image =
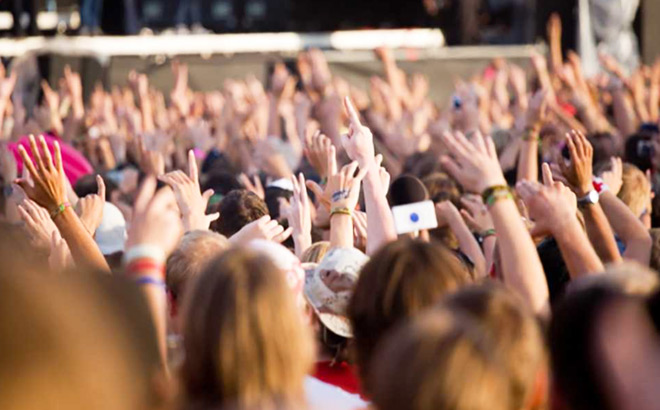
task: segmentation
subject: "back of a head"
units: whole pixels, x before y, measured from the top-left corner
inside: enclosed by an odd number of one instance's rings
[[[595,344],[597,329],[599,318],[606,306],[626,296],[614,287],[606,284],[591,287],[568,293],[562,301],[558,303],[554,311],[549,331],[549,339],[553,379],[553,398],[573,410],[602,409],[607,410],[612,408],[607,399],[606,390],[603,380],[603,369]],[[610,335],[615,338],[620,335]]]
[[[136,366],[137,356],[124,329],[109,306],[105,306],[94,289],[73,278],[46,277],[23,270],[19,276],[12,272],[0,272],[0,372],[0,408],[23,410],[47,408],[116,410],[144,409],[148,400]]]
[[[294,407],[303,401],[303,380],[312,362],[313,352],[311,335],[306,327],[284,276],[268,257],[247,250],[231,249],[210,262],[204,272],[196,278],[186,297],[184,309],[185,320],[183,329],[185,358],[181,371],[181,377],[187,403],[192,407],[203,405],[214,407],[233,405],[240,409],[268,407],[282,402]]]
[[[437,303],[442,296],[457,289],[470,281],[470,275],[465,267],[452,252],[438,244],[408,239],[400,239],[381,248],[362,269],[361,273],[348,309],[348,315],[354,330],[354,341],[357,363],[364,381],[374,349],[385,333],[402,320],[411,316]],[[366,383],[364,387],[368,390]]]
[[[603,273],[598,275],[589,275],[577,278],[571,281],[567,288],[567,293],[578,292],[589,288],[607,286],[617,290],[622,293],[629,295],[635,295],[643,297],[651,296],[660,286],[660,279],[657,273],[645,266],[633,261],[625,261],[620,263],[609,265]]]
[[[222,200],[219,206],[220,217],[212,224],[211,229],[229,238],[236,233],[246,225],[268,214],[268,209],[264,201],[255,194],[246,190],[240,189],[229,192]]]
[[[629,207],[636,217],[640,217],[645,212],[650,212],[649,206],[651,201],[651,186],[645,174],[638,168],[631,164],[626,163],[623,165],[622,186],[617,196]]]
[[[468,287],[446,297],[441,306],[470,316],[489,340],[492,351],[507,370],[513,407],[517,409],[526,409],[537,408],[546,403],[547,393],[545,383],[540,383],[547,380],[547,355],[542,333],[536,319],[522,300],[502,285],[494,282]]]
[[[386,337],[378,349],[369,373],[372,400],[378,410],[506,410],[511,409],[508,386],[504,370],[497,359],[491,354],[487,340],[470,318],[440,309],[433,309],[398,327]]]
[[[201,273],[206,264],[214,257],[229,247],[229,243],[226,238],[219,234],[209,231],[196,230],[186,233],[175,250],[168,258],[166,266],[166,278],[167,288],[172,298],[173,302],[182,302],[178,299],[185,294],[185,289],[190,280]]]

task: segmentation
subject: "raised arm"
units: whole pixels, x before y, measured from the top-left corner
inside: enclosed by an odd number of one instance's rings
[[[386,194],[380,176],[380,167],[375,158],[374,152],[373,135],[369,129],[361,124],[358,114],[348,96],[344,101],[350,124],[348,134],[342,136],[342,143],[349,157],[358,163],[360,170],[367,172],[363,180],[365,201],[367,217],[367,254],[372,256],[382,245],[397,239],[393,217],[387,201]]]
[[[361,169],[356,177],[354,176],[358,168],[358,163],[354,161],[344,167],[337,173],[329,178],[328,183],[328,189],[331,194],[330,226],[330,246],[334,248],[348,248],[353,247],[353,224],[352,217],[359,200],[361,182],[367,173],[367,169]]]
[[[508,188],[498,161],[495,146],[490,136],[485,138],[479,133],[475,133],[470,142],[461,134],[445,135],[443,139],[452,157],[446,155],[441,158],[441,162],[447,171],[469,191],[480,193],[485,197],[494,223],[501,255],[504,282],[521,295],[536,313],[545,313],[549,307],[549,293],[543,269],[534,244],[521,217],[517,207]]]
[[[544,185],[523,180],[518,186],[518,191],[535,223],[533,235],[551,234],[557,242],[570,275],[574,278],[588,274],[603,272],[603,265],[589,241],[576,216],[577,211],[575,194],[561,182],[555,182],[552,177],[552,173],[548,165],[544,163],[543,168]]]
[[[20,179],[16,181],[30,198],[49,212],[62,237],[68,244],[74,261],[78,266],[100,271],[109,272],[110,270],[101,252],[84,225],[73,210],[71,204],[67,202],[66,186],[59,143],[56,141],[54,145],[54,161],[43,137],[40,137],[41,152],[38,148],[34,137],[30,135],[30,147],[36,163],[31,160],[23,146],[19,144],[19,152],[22,158],[24,166],[28,169],[34,182],[32,187],[26,180]]]
[[[481,278],[487,276],[486,264],[486,260],[478,242],[472,234],[455,205],[449,201],[444,201],[436,205],[436,212],[439,222],[445,222],[454,234],[458,242],[460,251],[469,258],[474,265],[476,277]]]
[[[612,228],[598,200],[599,198],[593,187],[593,174],[592,170],[593,148],[586,138],[582,133],[574,131],[567,135],[567,145],[569,149],[570,161],[566,161],[562,158],[557,159],[558,164],[566,183],[576,194],[584,217],[587,234],[597,253],[605,263],[621,261],[621,256],[617,246]]]
[[[519,159],[517,175],[517,181],[527,180],[530,181],[538,181],[538,149],[540,137],[540,132],[546,114],[548,90],[542,89],[535,93],[530,101],[525,120],[525,125],[522,136],[522,144]]]

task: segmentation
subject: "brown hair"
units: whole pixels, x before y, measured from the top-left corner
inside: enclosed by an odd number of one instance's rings
[[[219,234],[209,231],[203,231],[197,230],[186,233],[177,247],[167,260],[166,269],[166,278],[167,288],[171,295],[174,302],[177,302],[180,296],[185,294],[185,288],[189,280],[201,273],[202,270],[210,259],[229,247],[229,243],[225,237]]]
[[[617,196],[629,207],[636,217],[640,218],[645,210],[650,213],[651,209],[646,209],[650,206],[651,200],[651,187],[650,183],[643,172],[634,165],[627,163],[623,163],[623,182],[620,190]]]
[[[218,209],[220,216],[211,226],[212,230],[221,234],[229,238],[240,230],[246,225],[264,216],[269,214],[265,201],[255,194],[244,189],[230,191],[222,200],[219,205]]]
[[[377,252],[363,268],[348,308],[348,313],[354,332],[354,344],[356,351],[356,360],[365,390],[370,390],[366,376],[375,347],[385,334],[401,320],[412,316],[437,302],[441,296],[470,281],[469,272],[453,253],[439,244],[407,239],[401,239],[386,245]]]
[[[231,249],[211,262],[189,290],[184,308],[185,320],[183,334],[186,357],[180,372],[188,406],[204,405],[216,407],[230,405],[238,409],[257,408],[272,408],[284,405],[294,409],[303,403],[303,380],[313,361],[313,346],[310,331],[305,325],[284,276],[267,257],[243,249]]]
[[[372,401],[379,410],[506,410],[511,409],[505,374],[499,362],[491,354],[487,341],[468,317],[463,317],[438,309],[434,309],[399,327],[387,337],[377,351],[370,375],[372,382]]]
[[[477,286],[471,286],[448,296],[441,305],[470,316],[489,340],[491,350],[507,370],[513,408],[518,409],[538,408],[545,404],[547,399],[547,386],[539,384],[547,379],[547,355],[540,327],[534,316],[517,296],[503,286],[491,281]]]

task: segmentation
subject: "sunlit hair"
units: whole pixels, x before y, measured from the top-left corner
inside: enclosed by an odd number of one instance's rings
[[[25,270],[0,273],[0,374],[0,408],[20,410],[44,409],[48,408],[118,410],[144,409],[148,402],[138,367],[134,366],[138,359],[123,328],[111,308],[101,303],[103,297],[81,281],[50,277],[41,270],[40,275]]]
[[[572,280],[569,284],[567,288],[568,293],[582,291],[591,287],[604,286],[608,286],[617,290],[625,294],[647,297],[653,294],[660,286],[660,279],[657,272],[651,270],[645,266],[633,261],[623,261],[625,262],[609,265],[602,274],[585,276]]]
[[[169,256],[166,266],[166,279],[168,291],[170,292],[173,301],[178,301],[179,297],[185,293],[185,288],[189,281],[195,276],[200,274],[208,261],[230,246],[229,243],[225,237],[214,232],[197,230],[188,233],[184,235],[175,251]]]
[[[321,241],[315,243],[304,251],[300,261],[303,263],[320,263],[323,258],[328,251],[330,247],[330,242],[326,241]]]
[[[513,408],[518,409],[542,408],[547,402],[547,354],[541,330],[536,319],[519,297],[503,286],[491,281],[480,285],[467,287],[445,298],[441,304],[441,308],[451,309],[470,316],[489,340],[493,354],[501,361],[507,371]]]
[[[454,254],[442,245],[407,239],[400,239],[381,248],[369,261],[362,270],[349,306],[348,315],[354,330],[354,343],[357,363],[365,390],[369,391],[369,382],[366,376],[375,347],[386,333],[403,319],[408,318],[433,305],[444,295],[471,281],[469,272]]]
[[[188,408],[231,406],[236,409],[299,408],[303,403],[303,381],[313,361],[313,345],[310,331],[305,325],[284,276],[267,257],[241,249],[231,249],[209,263],[208,267],[195,281],[185,297],[183,330],[185,357],[181,372],[182,383]]]
[[[617,196],[629,207],[636,217],[640,217],[645,212],[651,212],[649,208],[651,201],[651,186],[645,174],[638,168],[631,164],[625,163],[623,166],[623,176],[622,174],[623,183]]]
[[[511,410],[505,371],[494,355],[486,337],[479,330],[469,317],[461,316],[439,309],[433,309],[398,327],[386,337],[378,349],[370,370],[371,388],[370,394],[375,407],[381,410]]]

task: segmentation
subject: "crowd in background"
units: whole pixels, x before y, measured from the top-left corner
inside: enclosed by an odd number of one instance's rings
[[[16,84],[18,72],[0,72],[0,168],[2,187],[0,198],[0,408],[187,409],[575,409],[652,409],[657,406],[660,371],[660,240],[655,192],[660,185],[660,62],[629,71],[609,55],[600,54],[601,73],[587,78],[577,53],[561,54],[561,21],[555,16],[548,22],[549,55],[534,54],[524,67],[497,58],[475,77],[457,79],[455,93],[445,101],[431,101],[426,77],[399,69],[390,49],[375,50],[384,70],[363,90],[332,74],[321,50],[300,53],[295,76],[280,62],[264,83],[253,76],[226,81],[222,89],[205,93],[189,89],[187,65],[172,62],[173,90],[168,96],[150,86],[147,75],[131,71],[125,87],[95,88],[85,103],[80,75],[67,68],[58,84],[42,83],[43,100],[28,113]],[[438,228],[401,234],[390,207],[430,201],[434,203]]]

